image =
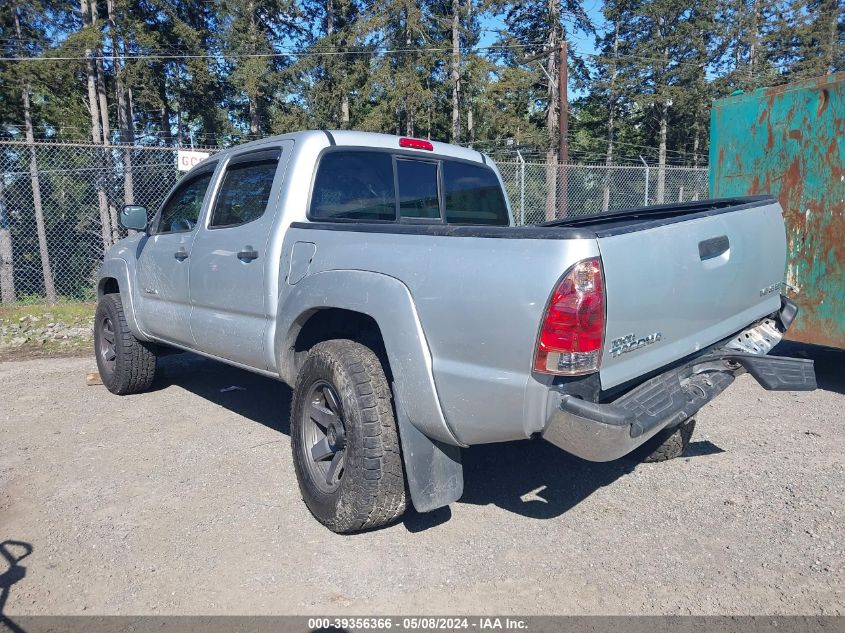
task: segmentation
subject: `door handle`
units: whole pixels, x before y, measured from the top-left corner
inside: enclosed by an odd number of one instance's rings
[[[698,245],[700,259],[703,261],[718,257],[727,251],[730,247],[729,238],[725,235],[701,241]]]
[[[251,245],[247,245],[240,251],[237,254],[238,259],[242,261],[247,263],[258,258],[258,253]]]
[[[183,261],[188,258],[188,252],[182,247],[180,247],[174,254],[175,259],[180,260],[178,261]]]

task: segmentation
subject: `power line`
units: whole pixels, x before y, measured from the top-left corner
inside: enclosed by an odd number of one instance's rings
[[[119,56],[123,61],[144,60],[154,60],[203,59],[211,57],[232,58],[273,58],[278,57],[362,55],[384,55],[404,53],[452,52],[452,47],[421,47],[419,48],[407,48],[385,49],[381,48],[337,50],[301,49],[281,49],[273,52],[263,53],[231,53],[207,51],[200,54],[165,54],[121,55],[109,52],[104,52],[100,55],[79,56],[59,55],[55,56],[23,57],[0,57],[0,61],[10,62],[33,61],[77,61],[98,60],[109,61]],[[538,46],[538,44],[500,44],[480,47],[471,47],[463,52],[472,52],[518,48],[529,48]]]
[[[89,61],[113,61],[118,58],[125,62],[151,60],[160,60],[216,59],[220,60],[262,58],[267,59],[286,57],[303,57],[368,56],[397,54],[452,53],[452,47],[436,47],[400,48],[391,49],[379,48],[339,49],[301,48],[278,49],[272,52],[260,53],[241,53],[209,50],[201,53],[191,53],[188,49],[176,47],[157,49],[150,53],[124,55],[109,50],[97,55],[47,55],[23,57],[19,56],[8,56],[0,57],[0,62]],[[632,60],[686,66],[702,71],[711,64],[707,62],[693,62],[682,60],[618,53],[613,56],[600,53],[589,53],[582,56],[607,65],[614,60]],[[468,47],[462,48],[462,54],[487,51],[519,49],[543,48],[543,42],[521,44],[515,43],[503,43],[484,46]],[[737,68],[732,71],[753,78],[755,73],[749,68]],[[82,44],[72,44],[64,47],[71,50],[89,50],[91,46]],[[790,63],[777,66],[769,66],[765,69],[779,71],[791,68]]]
[[[236,59],[292,57],[361,55],[388,55],[392,54],[452,52],[451,46],[434,47],[382,48],[377,47],[352,49],[304,48],[280,48],[271,52],[259,53],[243,53],[209,50],[199,53],[193,53],[187,48],[174,47],[153,49],[150,53],[123,55],[117,52],[108,50],[96,55],[47,55],[23,57],[19,56],[8,56],[0,57],[0,61],[9,62],[76,61],[111,61],[117,58],[127,61],[197,59],[217,58]],[[582,56],[596,60],[607,60],[624,59],[690,66],[702,70],[709,64],[705,62],[694,62],[620,53],[614,56],[610,56],[600,53],[590,53]],[[487,51],[519,49],[543,48],[544,42],[526,43],[511,43],[504,42],[485,46],[464,47],[462,54]],[[71,50],[83,50],[90,49],[91,45],[75,44],[66,47]],[[782,69],[788,66],[769,68]]]

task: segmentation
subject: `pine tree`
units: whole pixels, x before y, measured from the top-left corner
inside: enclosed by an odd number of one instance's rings
[[[0,173],[0,303],[14,303],[17,297],[15,285],[14,270],[14,257],[11,227],[11,213],[6,200],[5,189],[5,175]],[[13,82],[12,77],[13,71],[9,62],[0,62],[0,121],[9,122],[16,120],[18,107],[8,87]],[[10,11],[0,11],[0,49],[3,57],[14,56],[17,40],[14,31],[14,21]]]
[[[614,162],[615,157],[614,153],[619,120],[624,114],[623,107],[625,91],[619,80],[619,57],[621,38],[624,34],[626,14],[629,10],[629,2],[608,1],[603,8],[603,12],[608,31],[597,38],[597,47],[601,52],[596,61],[596,72],[591,84],[591,95],[599,98],[605,105],[605,135],[604,161],[607,168],[604,174],[602,212],[608,212],[610,205],[610,167]]]
[[[123,37],[125,30],[119,31],[118,24],[125,11],[118,12],[116,0],[106,0],[111,50],[111,58],[114,76],[118,126],[120,142],[124,145],[122,152],[123,166],[122,164],[123,176],[124,204],[129,205],[134,204],[134,188],[132,162],[132,151],[128,147],[134,143],[134,129],[131,97],[133,92],[125,86],[125,47]]]
[[[365,106],[371,46],[367,42],[367,21],[364,16],[368,9],[368,4],[361,0],[314,0],[305,2],[302,7],[305,19],[312,24],[318,25],[318,29],[308,39],[309,54],[302,57],[292,68],[300,85],[301,100],[308,112],[312,127],[345,129],[359,125]],[[296,92],[297,86],[289,86]]]
[[[104,93],[97,89],[100,82],[96,59],[99,34],[96,25],[96,17],[92,14],[92,5],[90,0],[80,0],[80,13],[82,17],[82,31],[81,36],[85,41],[87,104],[91,119],[91,140],[95,145],[108,144],[108,111]],[[107,165],[102,164],[97,176],[97,192],[101,234],[104,253],[114,244],[114,229],[104,174]],[[96,12],[96,3],[93,7]]]
[[[795,53],[796,61],[786,75],[791,79],[798,79],[816,77],[845,69],[845,6],[841,0],[813,0],[809,2],[794,0],[789,8],[793,18],[796,35],[795,42]]]
[[[226,63],[228,81],[235,91],[232,106],[243,111],[249,135],[254,138],[261,136],[268,126],[267,112],[272,96],[272,86],[278,73],[288,63],[274,46],[297,29],[295,6],[287,0],[221,0],[221,30],[219,41]]]
[[[559,100],[559,69],[561,44],[567,32],[564,28],[564,20],[574,30],[593,32],[593,26],[580,0],[543,0],[532,2],[516,2],[503,6],[508,33],[505,43],[517,45],[507,55],[513,59],[530,59],[542,64],[543,72],[538,75],[538,100],[542,105],[545,120],[546,138],[546,188],[548,192],[546,203],[546,216],[548,220],[555,217],[558,207],[556,200],[560,105]]]
[[[149,121],[149,125],[160,130],[165,140],[180,146],[192,143],[198,136],[223,142],[235,136],[228,112],[227,96],[224,92],[225,70],[219,63],[216,34],[221,30],[220,20],[221,8],[213,2],[183,2],[179,0],[148,0],[150,7],[140,0],[132,12],[137,16],[141,11],[143,22],[134,21],[133,37],[128,39],[138,49],[131,51],[137,56],[165,54],[165,58],[154,58],[149,67],[142,61],[129,63],[127,74],[140,110],[149,107],[157,112],[158,124]]]
[[[41,183],[35,145],[32,96],[32,83],[36,75],[31,62],[18,62],[13,71],[16,76],[16,83],[20,93],[25,134],[29,155],[29,169],[33,200],[33,205],[44,289],[48,305],[55,305],[57,298],[47,240],[47,231],[42,200]],[[43,11],[43,7],[31,3],[25,6],[11,1],[7,6],[11,14],[16,40],[15,49],[18,57],[27,57],[37,53],[46,38],[43,26],[35,15],[39,10]],[[4,259],[9,257],[9,253],[4,253]]]
[[[432,78],[438,71],[438,58],[430,49],[435,37],[430,11],[431,5],[408,0],[377,0],[373,6],[371,28],[382,48],[390,51],[372,58],[369,90],[372,106],[362,121],[363,128],[410,136],[430,136],[433,130],[433,118],[436,102]]]
[[[691,129],[695,128],[695,121],[701,122],[703,114],[700,104],[709,102],[710,94],[705,74],[717,49],[712,34],[712,25],[716,8],[707,1],[701,2],[693,8],[676,0],[647,0],[638,4],[625,20],[624,45],[620,54],[619,78],[637,91],[632,99],[642,111],[647,145],[657,146],[658,171],[654,199],[658,204],[666,199],[666,167],[670,144],[674,146],[685,143]],[[701,142],[701,132],[699,128],[699,147]]]

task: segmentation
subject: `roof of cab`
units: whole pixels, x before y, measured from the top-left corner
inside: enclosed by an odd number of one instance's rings
[[[275,140],[292,140],[297,141],[314,140],[318,137],[322,139],[326,146],[374,147],[378,148],[399,149],[399,136],[377,133],[346,130],[307,130],[269,137],[234,146],[216,154],[215,158],[221,157],[250,148],[264,145]],[[477,162],[486,163],[487,159],[484,155],[473,149],[436,141],[431,141],[434,151],[407,149],[403,151],[415,152],[421,155],[439,155]]]

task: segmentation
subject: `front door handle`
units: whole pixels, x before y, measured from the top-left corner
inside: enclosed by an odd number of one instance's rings
[[[237,254],[238,259],[247,263],[258,258],[258,253],[251,245],[247,245],[240,251]]]
[[[188,253],[185,249],[184,247],[180,247],[174,254],[175,259],[180,260],[178,261],[183,261],[188,258]]]

